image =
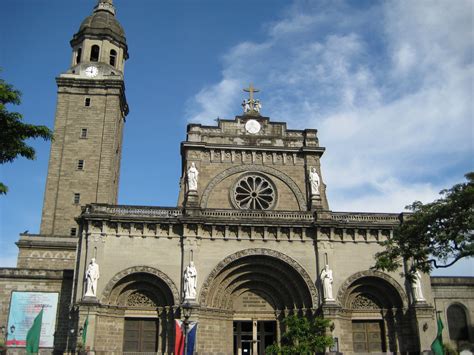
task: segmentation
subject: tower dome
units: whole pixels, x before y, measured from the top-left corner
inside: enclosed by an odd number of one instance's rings
[[[73,37],[70,43],[73,49],[73,56],[72,67],[82,63],[95,62],[99,65],[106,64],[123,72],[124,61],[128,59],[128,49],[126,41],[125,32],[123,28],[115,16],[115,8],[112,0],[98,0],[92,14],[83,20],[78,31]]]

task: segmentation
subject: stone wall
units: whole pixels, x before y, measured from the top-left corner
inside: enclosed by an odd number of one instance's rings
[[[206,310],[204,309],[199,311],[198,322],[198,335],[196,347],[195,349],[198,354],[203,355],[207,354],[212,355],[224,355],[233,353],[233,325],[232,314],[220,311]]]
[[[19,248],[17,264],[18,268],[38,269],[59,270],[73,270],[75,266],[76,258],[77,237],[65,236],[66,237],[26,234],[20,234],[20,240],[16,243]]]
[[[459,350],[468,349],[474,351],[474,277],[431,277],[431,284],[432,290],[435,300],[435,306],[444,324],[443,335],[443,341],[449,343],[455,348]],[[468,341],[463,341],[458,344],[451,339],[449,332],[449,324],[447,316],[447,310],[452,305],[460,305],[464,310],[466,315],[468,328]]]
[[[94,348],[97,354],[104,355],[114,353],[121,353],[123,345],[124,320],[123,315],[114,315],[100,314],[96,319],[96,327],[94,343]]]

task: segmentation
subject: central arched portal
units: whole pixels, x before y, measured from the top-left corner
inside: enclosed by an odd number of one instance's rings
[[[227,350],[236,354],[264,354],[264,349],[280,338],[280,322],[285,315],[292,314],[310,314],[317,296],[317,292],[308,274],[297,262],[285,255],[277,252],[265,249],[251,249],[228,257],[213,270],[204,284],[200,299],[201,307],[215,313],[219,312],[226,315],[227,327],[227,342],[233,344],[233,348]],[[229,338],[232,333],[233,339]]]

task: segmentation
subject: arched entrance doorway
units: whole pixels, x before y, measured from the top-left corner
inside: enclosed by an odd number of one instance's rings
[[[403,351],[410,341],[404,338],[404,334],[409,334],[406,327],[411,327],[408,314],[406,314],[407,299],[405,293],[398,283],[389,276],[380,272],[368,271],[354,275],[345,282],[337,295],[343,308],[343,312],[346,316],[344,327],[349,330],[350,338],[346,338],[345,350],[361,353],[376,352],[394,352]]]
[[[307,273],[297,262],[285,255],[268,249],[252,249],[237,253],[223,260],[211,273],[203,285],[200,300],[202,309],[215,313],[218,309],[221,315],[225,314],[225,320],[227,332],[219,334],[232,346],[227,348],[227,353],[242,354],[264,354],[264,349],[278,339],[281,331],[281,321],[285,315],[295,313],[312,315],[313,306],[316,302],[317,292]]]
[[[175,307],[179,298],[177,289],[173,282],[164,274],[158,270],[148,267],[135,267],[123,271],[115,276],[107,285],[102,296],[102,303],[108,305],[109,309],[120,310],[121,329],[123,329],[123,344],[122,348],[123,354],[147,354],[168,353],[172,351],[174,344],[174,329]]]

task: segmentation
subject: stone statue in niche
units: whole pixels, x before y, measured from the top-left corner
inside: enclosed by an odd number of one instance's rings
[[[84,295],[86,297],[96,297],[97,293],[97,286],[98,280],[100,276],[99,270],[99,266],[96,262],[96,258],[92,258],[87,268],[85,277],[86,279],[86,291]]]
[[[186,268],[184,272],[184,296],[185,300],[194,299],[196,299],[197,277],[197,271],[194,265],[193,261],[191,261],[189,265]]]
[[[331,269],[330,270],[329,265],[326,264],[324,269],[322,270],[321,275],[321,280],[323,287],[323,292],[324,300],[327,301],[334,301],[333,294],[332,283],[333,285],[333,273]]]
[[[310,169],[309,178],[311,189],[311,195],[318,195],[320,194],[319,190],[320,184],[320,179],[315,167],[313,167]]]
[[[419,271],[416,271],[414,277],[414,279],[412,285],[414,297],[416,302],[423,302],[426,300],[425,299],[423,295],[422,290],[421,275]]]
[[[198,181],[198,177],[199,173],[196,167],[194,161],[189,168],[187,172],[188,190],[189,191],[197,191]]]

